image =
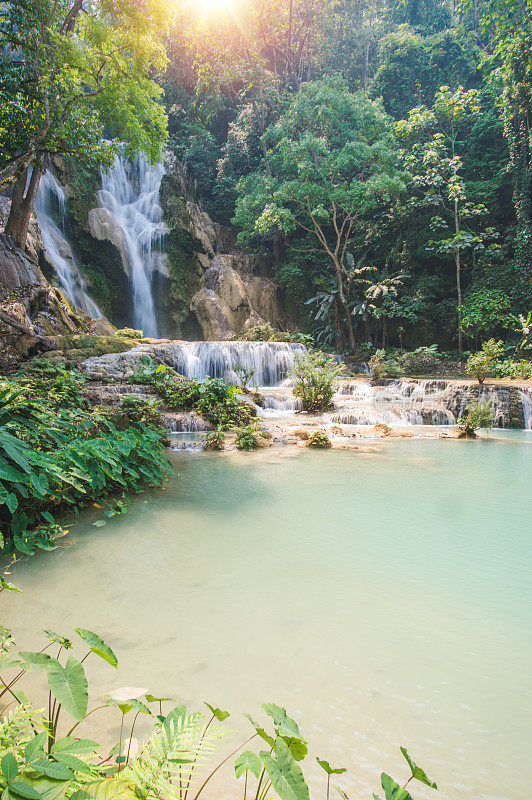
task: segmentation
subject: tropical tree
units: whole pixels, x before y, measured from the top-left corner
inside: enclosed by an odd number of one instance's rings
[[[488,213],[484,204],[474,204],[468,201],[466,182],[462,173],[463,162],[458,153],[457,143],[459,134],[481,111],[476,90],[465,91],[461,86],[455,91],[444,85],[436,94],[432,110],[423,106],[412,110],[406,120],[399,121],[396,125],[397,136],[409,146],[404,153],[404,164],[412,174],[412,196],[409,203],[412,208],[431,207],[436,211],[431,220],[431,232],[437,237],[429,240],[427,249],[444,256],[452,256],[455,264],[457,299],[457,334],[459,351],[463,352],[462,307],[462,265],[464,252],[484,247],[484,242],[498,235],[492,227],[474,231],[469,223]]]
[[[165,113],[157,101],[162,91],[151,78],[165,65],[165,54],[155,32],[165,23],[161,0],[149,0],[145,3],[129,3],[124,0],[98,0],[84,5],[83,0],[16,0],[4,5],[0,34],[0,185],[13,184],[12,202],[6,230],[18,246],[24,247],[30,218],[45,160],[48,155],[71,155],[88,162],[110,164],[117,145],[107,143],[103,134],[125,144],[128,153],[146,151],[152,159],[160,158],[166,127]]]
[[[316,258],[326,255],[330,269],[334,271],[338,286],[338,297],[345,319],[350,347],[354,350],[355,340],[349,298],[351,289],[363,279],[368,267],[357,267],[349,247],[356,226],[362,227],[365,218],[381,209],[405,190],[404,177],[397,164],[397,151],[390,120],[378,103],[371,101],[361,93],[350,93],[344,81],[338,78],[330,78],[303,85],[277,123],[269,128],[263,138],[267,153],[264,168],[243,179],[239,185],[239,196],[234,222],[242,228],[241,243],[277,232],[286,236],[298,230],[306,232],[314,243]]]

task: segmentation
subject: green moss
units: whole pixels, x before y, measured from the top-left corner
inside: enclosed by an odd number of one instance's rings
[[[80,161],[76,161],[68,158],[67,163],[69,185],[75,194],[69,200],[69,210],[81,227],[87,227],[87,219],[90,209],[98,205],[96,194],[100,186],[100,174],[98,168],[94,166],[90,166]]]

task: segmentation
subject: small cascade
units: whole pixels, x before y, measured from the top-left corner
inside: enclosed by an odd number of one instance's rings
[[[133,160],[117,157],[113,167],[106,173],[102,173],[102,187],[99,193],[100,205],[109,211],[115,222],[123,232],[129,260],[129,267],[133,292],[134,327],[143,330],[145,336],[157,337],[158,333],[152,290],[153,262],[154,251],[161,248],[165,230],[159,198],[160,183],[164,173],[164,164],[151,165],[146,155]]]
[[[50,170],[46,170],[40,180],[39,187],[34,207],[47,256],[54,267],[60,286],[70,301],[93,318],[102,318],[102,313],[92,299],[87,294],[83,278],[75,262],[72,250],[66,236],[66,198],[64,190]],[[55,222],[54,216],[58,219],[59,225]]]
[[[333,399],[333,411],[327,415],[329,421],[336,424],[373,426],[377,424],[386,424],[391,426],[412,425],[448,425],[456,423],[455,417],[448,406],[449,396],[449,382],[433,380],[419,381],[398,380],[379,385],[374,385],[362,379],[341,382]]]
[[[164,422],[170,433],[197,433],[212,430],[213,426],[199,414],[192,412],[173,412],[163,414]]]
[[[532,430],[532,389],[524,388],[526,389],[519,390],[519,393],[522,404],[524,420],[524,426],[525,430]]]
[[[204,341],[190,342],[175,342],[158,348],[159,357],[187,378],[201,380],[207,378],[221,377],[238,385],[240,381],[235,369],[240,366],[255,372],[247,383],[263,387],[276,386],[292,372],[294,365],[294,355],[305,350],[304,345],[280,342],[250,342],[233,340],[225,342]]]

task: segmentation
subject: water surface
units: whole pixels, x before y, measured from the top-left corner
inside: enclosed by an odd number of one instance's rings
[[[66,633],[76,625],[96,630],[112,644],[120,659],[120,675],[103,665],[87,663],[94,688],[100,693],[125,684],[173,694],[191,705],[205,700],[237,712],[233,726],[246,731],[237,713],[259,709],[261,701],[277,701],[296,717],[314,753],[351,770],[342,784],[352,798],[366,798],[376,791],[381,768],[406,779],[398,747],[404,743],[440,786],[439,794],[421,788],[414,796],[459,800],[522,800],[530,784],[532,623],[531,437],[518,433],[476,442],[411,440],[376,442],[374,453],[270,450],[249,454],[174,453],[175,475],[163,489],[139,495],[128,513],[95,528],[100,510],[85,513],[58,550],[20,563],[11,576],[25,594],[3,598],[2,622],[14,628],[21,648],[37,644],[35,631],[47,626]],[[222,796],[236,796],[228,783]],[[311,782],[319,777],[309,763]]]

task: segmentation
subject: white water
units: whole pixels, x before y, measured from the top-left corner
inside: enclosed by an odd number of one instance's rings
[[[299,344],[276,342],[257,342],[235,341],[220,342],[206,341],[176,342],[158,347],[155,355],[170,365],[187,378],[198,380],[209,378],[220,377],[239,385],[241,380],[235,370],[239,365],[254,371],[247,385],[271,387],[277,385],[293,371],[295,353],[304,351],[304,346]]]
[[[99,199],[101,206],[109,211],[123,232],[129,258],[129,265],[133,290],[133,303],[134,327],[143,330],[145,336],[157,337],[158,333],[152,290],[153,264],[153,251],[161,245],[165,231],[159,199],[159,189],[164,170],[163,164],[150,165],[149,160],[144,156],[133,160],[117,157],[113,168],[106,173],[102,172],[102,188],[99,193]]]
[[[61,287],[68,299],[85,311],[93,318],[102,318],[102,313],[92,299],[87,294],[82,276],[77,268],[71,248],[66,237],[66,198],[64,190],[50,170],[46,170],[40,180],[37,196],[34,207],[47,256],[54,267]],[[54,206],[58,214],[60,225],[58,226],[53,218]]]
[[[525,426],[525,430],[532,430],[532,389],[524,389],[520,391],[520,394],[523,406],[523,410]]]

